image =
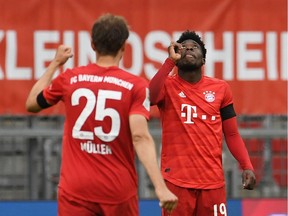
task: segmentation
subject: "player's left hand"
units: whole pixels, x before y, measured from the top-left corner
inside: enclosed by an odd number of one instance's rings
[[[65,64],[68,59],[73,57],[72,49],[69,47],[65,45],[60,45],[57,50],[57,51],[53,60],[58,66],[61,66]]]
[[[242,174],[242,179],[243,189],[252,190],[253,190],[256,184],[256,178],[254,172],[251,170],[244,170]]]

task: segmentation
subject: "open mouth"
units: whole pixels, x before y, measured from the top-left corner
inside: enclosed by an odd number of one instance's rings
[[[186,54],[186,56],[185,57],[190,59],[191,58],[195,58],[193,59],[197,58],[193,55],[191,54]]]

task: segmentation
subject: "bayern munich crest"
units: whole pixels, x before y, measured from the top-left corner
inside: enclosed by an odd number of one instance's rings
[[[215,99],[215,92],[211,91],[204,91],[203,93],[205,97],[205,100],[208,102],[213,102]]]

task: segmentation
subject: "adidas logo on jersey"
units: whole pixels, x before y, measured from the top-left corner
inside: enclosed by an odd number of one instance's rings
[[[182,90],[178,95],[182,98],[185,98],[186,96],[183,92]]]

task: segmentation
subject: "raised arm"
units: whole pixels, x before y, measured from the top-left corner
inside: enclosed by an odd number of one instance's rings
[[[164,87],[165,80],[174,67],[176,62],[181,58],[179,57],[181,57],[179,53],[175,52],[175,47],[180,48],[181,48],[181,45],[177,43],[171,42],[170,47],[169,45],[168,50],[169,58],[166,59],[164,63],[155,75],[151,80],[149,84],[150,97],[150,101],[151,105],[155,105],[160,101],[162,100],[164,96],[162,90]]]
[[[64,64],[68,59],[69,58],[73,56],[73,55],[70,48],[64,45],[60,45],[58,48],[54,58],[51,62],[47,68],[45,72],[40,78],[34,85],[31,90],[27,98],[26,103],[26,107],[27,111],[32,112],[38,112],[42,110],[42,109],[37,102],[37,97],[40,92],[45,88],[50,85],[51,82],[54,74],[58,68]]]
[[[146,118],[143,116],[138,114],[130,115],[129,120],[132,137],[133,142],[135,150],[139,159],[145,168],[154,186],[156,194],[160,202],[160,206],[169,212],[173,211],[176,207],[178,200],[178,198],[172,193],[168,189],[161,174],[160,169],[157,163],[156,153],[154,141],[149,132]]]
[[[150,101],[151,105],[155,105],[160,101],[163,99],[164,94],[162,94],[162,90],[164,87],[165,80],[170,72],[171,72],[175,65],[173,61],[169,58],[167,58],[162,66],[151,80],[149,84],[150,97]]]

